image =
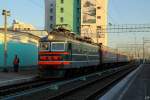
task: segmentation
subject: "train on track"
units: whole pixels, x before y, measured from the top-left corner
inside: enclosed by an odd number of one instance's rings
[[[74,35],[74,33],[72,33],[63,29],[58,29],[53,31],[46,37],[41,38],[39,48],[39,55],[38,59],[39,70],[40,76],[45,77],[55,77],[53,78],[65,77],[70,76],[74,74],[80,73],[84,74],[90,72],[101,69],[103,65],[103,69],[104,67],[104,65],[129,62],[129,58],[126,54],[120,53],[115,49],[112,49],[101,44],[96,44],[91,42],[90,38],[82,38],[78,36]]]

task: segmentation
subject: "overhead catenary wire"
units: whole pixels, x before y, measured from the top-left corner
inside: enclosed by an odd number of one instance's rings
[[[43,9],[44,7],[44,6],[40,4],[33,0],[27,0],[37,7]],[[45,0],[43,0],[43,1],[44,1]]]

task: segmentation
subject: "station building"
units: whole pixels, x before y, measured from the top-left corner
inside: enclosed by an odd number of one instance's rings
[[[33,25],[19,21],[15,20],[14,19],[12,25],[9,29],[11,30],[21,32],[26,32],[39,37],[44,37],[48,35],[48,32],[44,30],[37,30]]]
[[[7,34],[7,66],[4,66],[4,27],[0,27],[0,70],[6,68],[8,69],[13,67],[13,61],[16,54],[17,54],[20,60],[20,69],[26,69],[37,68],[38,60],[38,53],[39,39],[48,35],[48,32],[43,30],[37,30],[33,25],[26,23],[20,21],[14,20],[11,26],[9,26]]]
[[[15,20],[13,20],[12,26],[12,30],[20,31],[24,30],[28,30],[26,31],[31,30],[36,30],[36,29],[33,25],[25,23]]]
[[[7,68],[12,68],[13,64],[14,56],[17,54],[20,60],[20,63],[21,69],[27,68],[27,69],[32,67],[33,69],[36,65],[37,67],[38,55],[38,43],[39,37],[27,32],[12,31],[8,31],[7,36],[7,66],[4,66],[4,31],[2,30],[0,30],[0,69]]]
[[[75,32],[78,35],[80,35],[84,37],[91,37],[94,42],[97,43],[102,43],[103,45],[107,45],[107,34],[106,30],[107,22],[107,8],[108,0],[45,0],[45,29],[50,32],[55,25],[64,24],[64,25],[68,25],[71,31]]]

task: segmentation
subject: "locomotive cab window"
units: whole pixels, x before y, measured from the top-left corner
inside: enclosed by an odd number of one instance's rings
[[[47,42],[41,42],[40,45],[40,50],[47,51],[49,50],[49,43]]]
[[[63,42],[52,42],[51,45],[51,51],[65,51],[65,43]]]

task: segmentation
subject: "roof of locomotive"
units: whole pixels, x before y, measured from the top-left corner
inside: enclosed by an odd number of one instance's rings
[[[42,42],[47,42],[58,41],[56,42],[61,41],[59,42],[65,41],[63,42],[67,41],[76,42],[80,43],[80,42],[89,44],[97,46],[99,46],[99,45],[93,42],[88,38],[86,38],[88,37],[84,38],[72,32],[66,31],[53,31],[49,33],[48,36],[44,37],[39,40]]]

